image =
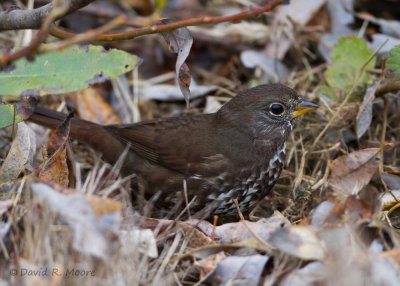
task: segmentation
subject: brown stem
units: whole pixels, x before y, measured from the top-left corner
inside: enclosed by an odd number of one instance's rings
[[[80,33],[73,37],[60,41],[42,46],[39,50],[39,52],[47,52],[57,50],[61,50],[66,48],[72,45],[86,43],[91,41],[96,38],[97,35],[103,34],[115,28],[125,24],[128,20],[124,16],[120,16],[115,18],[110,22],[93,30],[89,30],[83,33]]]
[[[5,53],[1,56],[0,61],[0,66],[6,65],[20,58],[25,57],[33,57],[36,52],[37,52],[38,48],[42,42],[47,36],[49,27],[59,16],[64,14],[70,8],[62,5],[60,0],[55,0],[52,4],[52,9],[49,13],[44,20],[41,28],[36,35],[31,41],[29,45],[20,49],[15,52],[11,53]]]
[[[385,146],[386,132],[387,127],[388,109],[389,106],[388,101],[386,97],[382,96],[383,101],[384,105],[383,119],[381,136],[380,137],[380,143],[381,149],[380,153],[381,159],[379,167],[380,175],[381,173],[381,176],[384,171],[384,152],[385,148],[382,146]],[[387,189],[387,187],[385,182],[382,177],[381,177],[383,185],[384,185],[385,189],[386,191]]]
[[[12,30],[27,29],[40,29],[45,19],[53,8],[54,2],[53,2],[38,8],[28,10],[14,9],[0,12],[0,31]],[[66,15],[71,13],[89,4],[96,0],[70,0],[69,7],[64,13],[59,15],[55,20],[59,19]]]
[[[395,93],[399,91],[400,91],[400,80],[392,80],[381,83],[380,85],[377,89],[375,93],[375,96],[378,97],[383,95],[387,93]]]
[[[173,30],[183,27],[215,23],[228,22],[239,22],[243,19],[261,14],[270,11],[282,2],[279,0],[271,0],[268,4],[229,16],[207,16],[177,21],[172,23],[155,25],[131,30],[123,32],[112,33],[108,34],[98,35],[94,40],[107,42],[110,41],[115,41],[132,39],[140,36]],[[68,38],[77,35],[54,25],[52,25],[49,31],[51,35],[60,38]]]

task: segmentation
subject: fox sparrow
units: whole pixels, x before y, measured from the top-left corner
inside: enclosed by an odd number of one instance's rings
[[[211,114],[191,115],[154,120],[135,124],[104,126],[74,118],[71,119],[71,136],[88,144],[101,153],[106,161],[114,164],[129,146],[122,169],[125,174],[136,173],[137,187],[146,194],[153,196],[155,207],[186,207],[194,212],[200,210],[207,215],[227,215],[236,213],[236,206],[231,199],[236,198],[242,212],[251,209],[273,187],[281,172],[285,156],[285,142],[292,129],[295,118],[319,106],[304,100],[293,89],[281,84],[268,84],[258,86],[241,92],[221,107],[219,111]],[[64,114],[37,106],[29,121],[51,128],[58,126],[66,118]]]

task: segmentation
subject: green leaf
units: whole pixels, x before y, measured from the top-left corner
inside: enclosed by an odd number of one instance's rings
[[[389,74],[391,79],[400,79],[400,45],[396,45],[391,51],[386,63],[386,70],[390,72],[388,73],[386,71],[386,74]]]
[[[17,123],[23,120],[22,116],[19,115],[16,110],[15,105],[11,104],[1,104],[0,107],[0,128],[3,128]]]
[[[354,36],[342,37],[335,46],[332,51],[332,63],[328,68],[325,74],[328,83],[331,87],[338,88],[346,92],[350,90],[361,69],[367,62],[373,54],[373,50],[369,49],[365,41]],[[369,81],[370,77],[364,70],[360,77],[359,81],[357,85],[365,84]],[[366,65],[366,70],[374,67],[376,61],[375,57]]]
[[[81,90],[93,84],[105,81],[106,79],[113,78],[132,70],[135,66],[137,57],[128,53],[114,49],[106,51],[102,46],[90,46],[82,47],[74,46],[63,50],[44,53],[39,55],[32,61],[21,59],[15,62],[15,66],[13,70],[0,72],[0,95],[6,96],[25,95],[34,95],[59,94]]]

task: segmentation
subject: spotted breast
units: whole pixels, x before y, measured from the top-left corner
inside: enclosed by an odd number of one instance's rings
[[[236,206],[233,201],[235,197],[238,201],[241,212],[244,212],[251,208],[271,190],[279,177],[284,164],[286,152],[286,144],[284,144],[269,161],[269,165],[260,166],[256,166],[251,169],[243,170],[236,178],[234,186],[230,185],[229,184],[230,190],[225,189],[229,186],[222,184],[219,188],[220,194],[212,193],[207,196],[208,203],[213,203],[218,202],[218,204],[212,211],[213,214],[218,215],[227,215],[236,212]],[[222,183],[230,180],[227,177],[232,175],[224,173],[220,177]]]

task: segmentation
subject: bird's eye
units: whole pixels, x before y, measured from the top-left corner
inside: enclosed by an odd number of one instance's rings
[[[274,103],[270,105],[270,113],[273,115],[278,116],[283,114],[284,110],[284,106],[280,103]]]

